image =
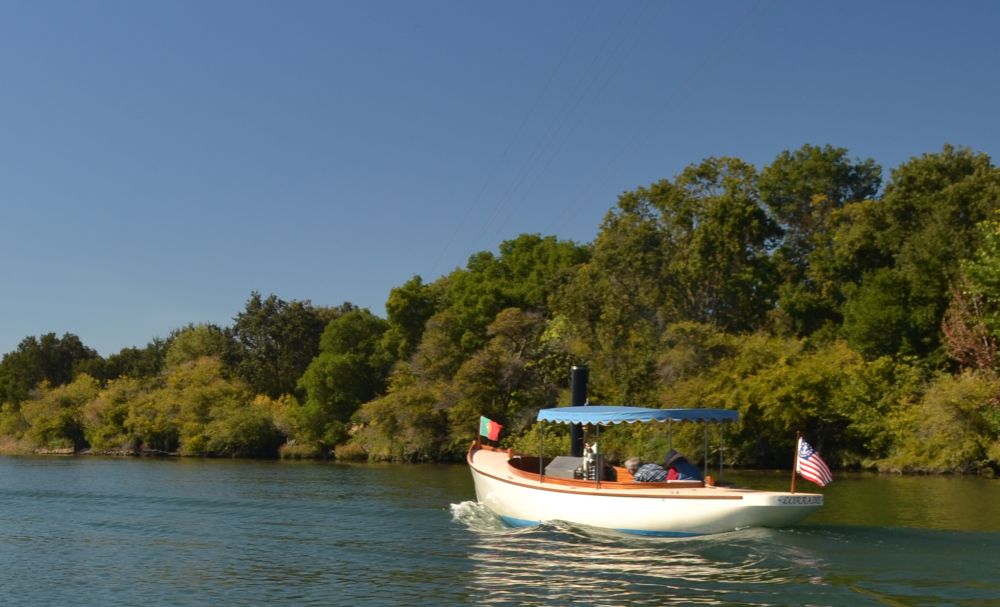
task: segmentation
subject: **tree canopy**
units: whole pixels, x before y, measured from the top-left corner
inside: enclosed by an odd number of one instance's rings
[[[796,430],[805,432],[833,466],[933,472],[996,472],[1000,464],[1000,174],[986,154],[951,145],[910,159],[887,174],[873,159],[851,158],[843,147],[804,145],[759,168],[739,158],[711,157],[691,164],[672,176],[622,193],[599,225],[593,242],[583,244],[527,233],[470,256],[466,264],[430,282],[417,275],[388,292],[384,317],[346,302],[330,309],[253,292],[230,326],[191,325],[103,359],[72,334],[27,337],[0,361],[0,450],[60,449],[228,456],[335,457],[344,459],[442,461],[460,459],[484,414],[504,425],[504,445],[537,445],[536,410],[566,403],[569,367],[578,363],[590,367],[592,402],[671,407],[724,407],[740,410],[742,420],[727,441],[726,459],[741,466],[787,466]],[[666,440],[655,429],[623,428],[601,436],[606,457],[658,456]],[[678,432],[678,447],[694,446],[699,438]]]

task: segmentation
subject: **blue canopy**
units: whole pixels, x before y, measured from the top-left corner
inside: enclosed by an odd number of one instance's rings
[[[682,409],[663,409],[621,406],[591,405],[589,406],[572,406],[544,409],[540,410],[537,417],[538,421],[549,421],[558,423],[612,425],[610,424],[658,421],[663,422],[670,421],[737,422],[740,414],[735,410],[698,408]]]

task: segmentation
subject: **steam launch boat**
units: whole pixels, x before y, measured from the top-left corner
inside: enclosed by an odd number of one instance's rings
[[[582,454],[549,458],[521,454],[487,445],[480,440],[474,443],[467,454],[478,500],[511,526],[529,526],[556,520],[635,534],[678,537],[717,533],[755,526],[784,526],[795,523],[823,506],[823,494],[790,492],[762,491],[717,485],[706,471],[705,480],[668,480],[661,482],[636,482],[626,468],[604,465],[595,445],[585,445]],[[738,421],[738,412],[724,409],[662,409],[619,406],[570,406],[540,410],[537,421],[571,425],[571,446],[582,439],[573,435],[584,425],[600,427],[619,423],[694,422],[706,424],[705,459],[707,463],[707,424],[732,423]]]

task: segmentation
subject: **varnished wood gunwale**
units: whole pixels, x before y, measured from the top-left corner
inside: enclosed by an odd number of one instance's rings
[[[601,480],[600,489],[613,489],[634,490],[660,488],[693,488],[704,487],[704,483],[699,481],[638,482],[631,480],[626,482]],[[544,476],[514,465],[515,457],[510,457],[508,461],[508,467],[513,474],[520,477],[540,482],[566,486],[585,487],[595,487],[598,482],[591,480],[571,479],[546,475]],[[616,472],[620,470],[631,478],[626,469],[616,467]],[[538,458],[532,458],[536,463]]]
[[[596,481],[569,479],[540,475],[522,470],[510,464],[514,452],[508,449],[501,449],[482,444],[473,444],[467,455],[467,462],[473,467],[473,454],[478,449],[499,453],[506,453],[508,457],[507,470],[511,475],[538,483],[542,486],[517,482],[512,478],[505,478],[476,468],[477,473],[502,482],[537,490],[584,495],[626,497],[637,497],[659,499],[708,499],[743,500],[741,495],[698,494],[690,493],[668,493],[660,491],[653,493],[639,493],[640,490],[658,489],[663,490],[704,488],[704,483],[700,481],[671,481],[658,483],[601,481],[599,485]],[[580,489],[589,490],[584,492],[578,491]]]

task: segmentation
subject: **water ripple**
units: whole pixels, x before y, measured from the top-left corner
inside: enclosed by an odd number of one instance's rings
[[[693,538],[653,538],[630,536],[558,522],[526,528],[511,529],[475,501],[452,504],[453,520],[480,537],[482,549],[472,553],[474,585],[483,602],[492,605],[774,605],[804,604],[827,605],[885,605],[914,604],[924,597],[936,602],[944,595],[952,598],[946,604],[1000,604],[1000,585],[991,581],[960,585],[950,580],[935,584],[933,572],[939,569],[927,555],[906,551],[913,561],[911,570],[887,572],[885,559],[907,543],[907,532],[874,531],[879,540],[873,542],[866,531],[848,528],[750,529]],[[986,540],[994,547],[1000,545],[1000,537],[994,536]],[[927,533],[919,533],[919,543],[928,541]],[[969,573],[957,577],[968,580]]]
[[[458,466],[362,466],[200,461],[175,462],[91,459],[0,458],[0,586],[4,603],[31,605],[76,604],[117,607],[144,604],[183,606],[302,605],[590,605],[613,606],[680,605],[1000,605],[1000,588],[990,556],[1000,554],[1000,534],[818,525],[787,529],[751,529],[695,538],[644,538],[559,522],[513,529],[474,501],[468,471]]]

